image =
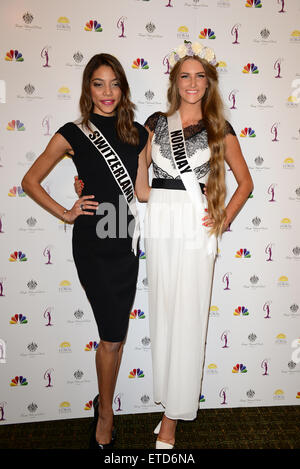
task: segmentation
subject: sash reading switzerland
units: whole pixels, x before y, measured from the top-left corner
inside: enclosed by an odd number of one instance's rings
[[[93,134],[89,134],[88,137],[95,147],[97,147],[102,156],[104,157],[112,172],[115,178],[123,192],[125,196],[128,203],[129,203],[133,200],[134,194],[132,185],[131,180],[126,173],[122,163],[116,153],[112,149],[105,139],[98,131],[94,131]]]

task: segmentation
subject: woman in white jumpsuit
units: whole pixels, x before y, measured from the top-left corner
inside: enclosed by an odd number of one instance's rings
[[[177,419],[192,420],[196,418],[201,388],[212,283],[218,236],[224,231],[243,205],[253,188],[252,180],[233,129],[223,116],[222,106],[217,87],[218,82],[213,51],[198,44],[186,43],[170,55],[171,72],[168,96],[170,108],[166,114],[156,113],[148,118],[145,125],[149,132],[148,165],[153,164],[153,180],[145,218],[145,241],[147,261],[147,274],[149,289],[149,314],[153,369],[154,401],[163,405],[165,409],[163,419],[155,431],[158,435],[155,448],[170,448],[174,446]],[[169,116],[176,116],[182,127],[186,152],[186,160],[195,179],[200,186],[197,202],[192,199],[175,157],[176,151],[180,147],[178,138],[171,141]],[[224,160],[228,163],[236,178],[238,186],[228,205],[224,208],[225,192],[225,177]]]

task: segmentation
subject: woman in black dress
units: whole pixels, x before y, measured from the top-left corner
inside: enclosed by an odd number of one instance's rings
[[[138,258],[137,245],[131,237],[135,225],[135,238],[137,238],[137,219],[132,214],[135,198],[129,187],[133,187],[140,201],[147,201],[147,172],[145,149],[148,133],[141,125],[133,121],[134,113],[134,106],[130,99],[129,87],[123,68],[116,58],[108,54],[98,54],[91,59],[84,70],[80,102],[81,120],[76,123],[70,122],[61,127],[45,149],[23,178],[22,185],[24,191],[49,212],[68,223],[74,223],[73,234],[73,254],[79,278],[92,307],[101,340],[96,353],[96,365],[100,398],[94,400],[94,404],[99,413],[95,433],[96,448],[104,448],[114,440],[112,401],[129,320],[130,310],[134,300],[138,270]],[[41,182],[66,153],[72,156],[79,177],[86,182],[82,195],[69,210],[62,206],[49,196],[41,186]],[[104,146],[97,143],[106,139]]]

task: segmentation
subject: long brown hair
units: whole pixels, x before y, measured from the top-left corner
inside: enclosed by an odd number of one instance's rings
[[[79,104],[82,118],[81,123],[88,127],[88,122],[94,106],[91,96],[90,89],[90,82],[94,71],[103,65],[111,67],[115,74],[120,86],[121,92],[121,99],[116,110],[117,116],[117,132],[120,139],[124,142],[129,144],[136,145],[139,143],[139,135],[137,130],[133,123],[135,106],[130,99],[130,91],[128,82],[123,68],[117,58],[109,54],[101,53],[92,57],[84,69],[82,83],[82,90]]]
[[[225,148],[225,144],[224,139],[226,122],[224,117],[223,104],[218,88],[218,76],[216,67],[210,64],[197,56],[185,56],[174,65],[169,77],[170,83],[167,95],[169,103],[169,108],[166,114],[168,116],[172,115],[179,109],[181,101],[177,85],[177,81],[182,64],[187,60],[192,58],[200,62],[204,69],[208,86],[201,102],[203,119],[208,138],[208,142],[211,154],[210,159],[210,170],[206,186],[208,205],[208,211],[214,220],[214,226],[210,231],[211,234],[221,235],[225,219],[225,201],[226,195],[225,172],[224,162]]]

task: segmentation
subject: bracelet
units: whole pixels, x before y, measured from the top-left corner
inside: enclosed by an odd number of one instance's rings
[[[66,233],[66,221],[64,217],[65,213],[66,213],[70,210],[65,209],[63,213],[63,216],[62,216],[64,223],[64,230]]]

